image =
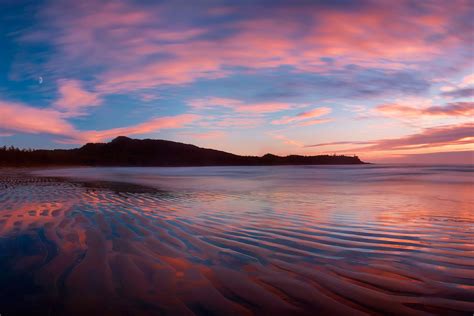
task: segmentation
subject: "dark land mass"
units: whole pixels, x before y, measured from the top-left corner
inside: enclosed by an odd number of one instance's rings
[[[68,165],[91,166],[221,166],[244,165],[252,166],[267,165],[330,165],[353,164],[365,164],[356,156],[332,155],[303,156],[291,155],[284,157],[268,154],[261,157],[253,156],[242,156],[212,149],[201,148],[193,145],[164,140],[157,140],[147,139],[143,140],[133,139],[124,136],[120,136],[108,143],[89,143],[79,148],[73,149],[38,150],[20,149],[12,147],[0,147],[0,166],[45,166]]]

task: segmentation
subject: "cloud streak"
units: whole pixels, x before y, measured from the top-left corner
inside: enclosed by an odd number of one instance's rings
[[[302,126],[308,126],[306,124],[310,125],[327,122],[327,119],[323,120],[319,119],[320,120],[309,120],[331,113],[331,109],[327,107],[320,107],[309,111],[302,112],[294,116],[286,116],[280,119],[272,121],[272,124],[280,125],[285,124],[295,123],[302,124]]]
[[[78,130],[70,123],[65,118],[62,112],[51,108],[41,109],[19,103],[0,101],[0,133],[3,135],[9,135],[13,133],[40,134],[48,134],[57,136],[60,142],[74,144],[81,144],[85,142],[99,142],[113,138],[122,135],[135,135],[151,133],[166,129],[172,129],[181,128],[199,119],[199,115],[186,114],[171,116],[154,118],[138,124],[124,127],[101,130],[97,130],[82,131]]]
[[[249,113],[258,114],[278,112],[296,107],[300,107],[302,106],[297,104],[293,105],[288,103],[274,102],[269,102],[247,103],[239,100],[233,99],[213,97],[205,98],[195,99],[188,101],[188,105],[194,109],[201,110],[217,108],[224,108],[229,109],[236,112],[245,113]]]
[[[443,106],[432,106],[423,108],[419,108],[411,106],[402,105],[396,104],[387,104],[381,105],[376,107],[376,111],[386,115],[390,115],[397,116],[404,118],[409,117],[432,116],[441,117],[449,117],[453,116],[470,117],[474,114],[474,102],[455,102],[453,103],[449,103]]]
[[[353,147],[344,151],[366,152],[375,151],[413,150],[424,148],[436,148],[442,146],[467,145],[474,149],[474,123],[464,123],[466,124],[439,126],[425,129],[420,133],[408,135],[403,137],[390,139],[383,139],[371,141],[358,141],[354,142],[348,141],[322,143],[305,146],[308,147],[320,147],[334,145],[367,145],[369,146],[357,147]]]

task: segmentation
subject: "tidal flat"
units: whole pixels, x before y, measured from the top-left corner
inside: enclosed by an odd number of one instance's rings
[[[474,167],[465,166],[363,165],[357,166],[123,168],[0,169],[0,314],[5,315],[29,314],[42,315],[385,315],[471,315],[474,310]]]

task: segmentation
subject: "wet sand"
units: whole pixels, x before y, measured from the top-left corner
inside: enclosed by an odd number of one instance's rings
[[[426,184],[405,184],[406,195],[398,182],[382,193],[380,184],[349,189],[341,184],[328,187],[308,186],[292,189],[279,185],[257,187],[247,186],[248,190],[177,189],[131,183],[38,176],[24,170],[0,170],[0,311],[4,315],[257,315],[433,315],[471,315],[474,310],[474,219],[471,183],[443,184],[444,193],[425,196]],[[212,178],[219,183],[226,178]]]

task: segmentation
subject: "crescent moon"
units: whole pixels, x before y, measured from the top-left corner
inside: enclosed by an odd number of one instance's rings
[[[43,77],[41,76],[39,76],[38,81],[39,79],[39,84],[42,84],[43,82]]]

